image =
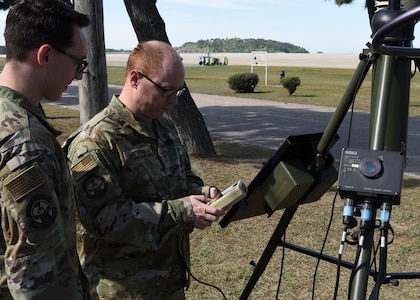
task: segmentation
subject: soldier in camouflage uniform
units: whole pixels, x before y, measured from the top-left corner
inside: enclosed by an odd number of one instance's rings
[[[56,102],[73,79],[81,79],[83,70],[87,64],[84,59],[87,52],[86,38],[82,28],[88,25],[89,21],[88,17],[73,10],[71,6],[60,0],[27,0],[12,7],[7,15],[5,34],[7,56],[5,65],[0,75],[0,161],[1,223],[3,235],[0,240],[1,258],[1,299],[32,299],[84,299],[82,290],[81,270],[76,249],[76,207],[74,182],[70,174],[67,159],[55,137],[60,133],[48,123],[40,105],[42,98]]]
[[[138,45],[130,55],[127,63],[125,84],[120,95],[114,95],[108,107],[94,117],[69,139],[68,157],[71,161],[71,171],[77,182],[79,194],[78,211],[82,222],[80,255],[83,268],[100,299],[185,299],[184,290],[187,284],[187,269],[189,265],[189,234],[196,228],[203,229],[223,215],[224,211],[205,204],[217,195],[217,188],[203,185],[203,181],[192,172],[188,155],[185,151],[175,128],[165,113],[178,103],[178,97],[184,90],[184,69],[181,59],[168,43],[149,41]]]

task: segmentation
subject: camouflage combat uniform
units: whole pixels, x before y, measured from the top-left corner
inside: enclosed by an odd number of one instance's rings
[[[100,298],[113,299],[183,299],[183,289],[187,284],[186,267],[189,263],[189,234],[193,229],[193,217],[192,206],[187,195],[194,194],[208,193],[209,186],[204,187],[202,180],[192,172],[188,156],[180,142],[176,129],[167,117],[153,120],[147,124],[138,121],[115,95],[109,106],[92,119],[77,132],[69,138],[70,146],[67,154],[71,161],[71,171],[77,182],[79,194],[79,213],[84,228],[81,232],[83,244],[79,251],[82,267],[97,290]]]
[[[80,266],[76,250],[75,215],[75,192],[65,155],[55,137],[59,133],[47,122],[40,109],[22,95],[6,87],[0,87],[0,149],[1,153],[0,174],[1,202],[1,222],[4,238],[1,237],[0,248],[6,249],[2,261],[2,298],[8,298],[4,284],[6,275],[9,290],[13,297],[19,299],[82,299],[82,290],[79,275]]]

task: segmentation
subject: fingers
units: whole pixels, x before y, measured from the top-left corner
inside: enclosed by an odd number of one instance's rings
[[[217,198],[217,196],[218,196],[220,192],[216,187],[212,186],[210,188],[210,198],[213,199]]]
[[[202,202],[202,199],[199,198],[197,198],[202,196],[201,195],[197,197],[190,197],[191,202],[193,207],[194,219],[194,224],[195,228],[202,230],[212,225],[212,223],[218,220],[220,216],[224,215],[225,213],[223,210],[212,207]]]
[[[196,216],[195,219],[195,227],[201,230],[205,229],[206,227],[210,227],[215,220],[216,222],[217,218],[214,216],[212,215],[207,213],[205,208],[202,216]],[[215,217],[216,219],[214,219]]]
[[[209,220],[214,221],[218,220],[221,215],[222,217],[225,213],[226,212],[222,210],[214,207],[210,206],[207,205],[205,208],[205,214]]]

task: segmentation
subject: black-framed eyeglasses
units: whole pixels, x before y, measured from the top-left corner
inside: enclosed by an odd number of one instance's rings
[[[78,63],[76,70],[79,73],[83,73],[83,71],[87,68],[88,64],[88,62],[84,59],[81,60],[81,59],[69,53],[62,49],[55,47],[52,48],[55,49],[55,50],[72,59],[76,62]]]
[[[186,88],[184,85],[183,87],[176,90],[172,89],[166,89],[161,86],[139,71],[137,71],[139,74],[145,78],[154,85],[159,88],[162,92],[162,96],[165,97],[169,97],[175,94],[176,94],[177,97],[181,96],[186,90]]]

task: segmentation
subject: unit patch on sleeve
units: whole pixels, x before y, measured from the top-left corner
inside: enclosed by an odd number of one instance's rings
[[[56,218],[57,210],[51,203],[51,200],[49,196],[41,194],[33,196],[27,205],[26,212],[26,216],[33,222],[31,223],[33,227],[43,229],[47,228],[52,225]]]
[[[103,177],[93,176],[86,180],[84,185],[84,189],[86,193],[89,198],[96,198],[101,196],[105,193],[107,189],[107,185]]]

